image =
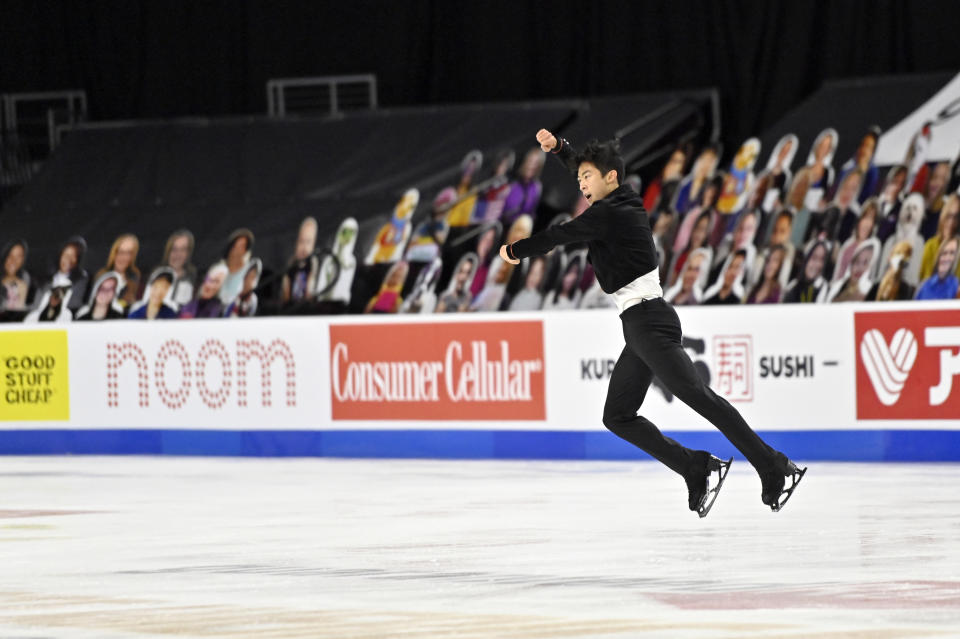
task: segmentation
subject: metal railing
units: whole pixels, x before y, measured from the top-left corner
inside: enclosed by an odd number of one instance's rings
[[[352,110],[372,110],[377,108],[377,89],[376,76],[372,74],[332,76],[270,79],[266,86],[268,113],[270,117],[282,118],[293,113],[326,114],[333,115]]]

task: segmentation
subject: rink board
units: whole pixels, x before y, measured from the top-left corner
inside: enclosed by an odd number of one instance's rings
[[[567,459],[641,459],[645,456],[606,431],[600,419],[610,373],[624,345],[616,311],[595,311],[439,316],[276,318],[145,323],[132,321],[0,328],[0,452],[4,454],[120,454]],[[677,309],[684,329],[684,346],[703,378],[773,445],[787,449],[797,458],[846,461],[960,461],[960,307],[955,303],[910,303]],[[733,450],[716,430],[654,381],[639,412],[684,444],[724,454]]]

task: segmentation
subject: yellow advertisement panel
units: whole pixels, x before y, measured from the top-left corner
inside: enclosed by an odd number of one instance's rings
[[[69,387],[68,349],[67,332],[59,330],[43,331],[0,331],[0,421],[22,421],[33,420],[68,421],[70,416]]]

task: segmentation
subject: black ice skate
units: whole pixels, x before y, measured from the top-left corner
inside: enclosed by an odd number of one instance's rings
[[[807,468],[800,469],[782,453],[777,453],[777,458],[775,470],[761,474],[762,488],[762,502],[769,506],[774,513],[780,511],[789,499],[806,472]],[[791,480],[789,486],[785,485],[787,477]]]
[[[690,475],[684,476],[688,489],[688,506],[691,511],[696,511],[701,519],[706,517],[714,504],[731,466],[733,458],[725,461],[706,453],[700,453],[706,457],[698,462],[703,462],[696,464],[698,469],[693,471]],[[716,484],[710,488],[710,479],[716,471]]]

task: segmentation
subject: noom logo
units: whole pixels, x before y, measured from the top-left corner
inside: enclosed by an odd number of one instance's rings
[[[886,406],[891,406],[897,402],[916,360],[918,351],[917,341],[912,331],[901,328],[894,333],[892,340],[888,344],[879,330],[872,329],[865,332],[860,343],[860,355],[864,367],[880,402]]]

